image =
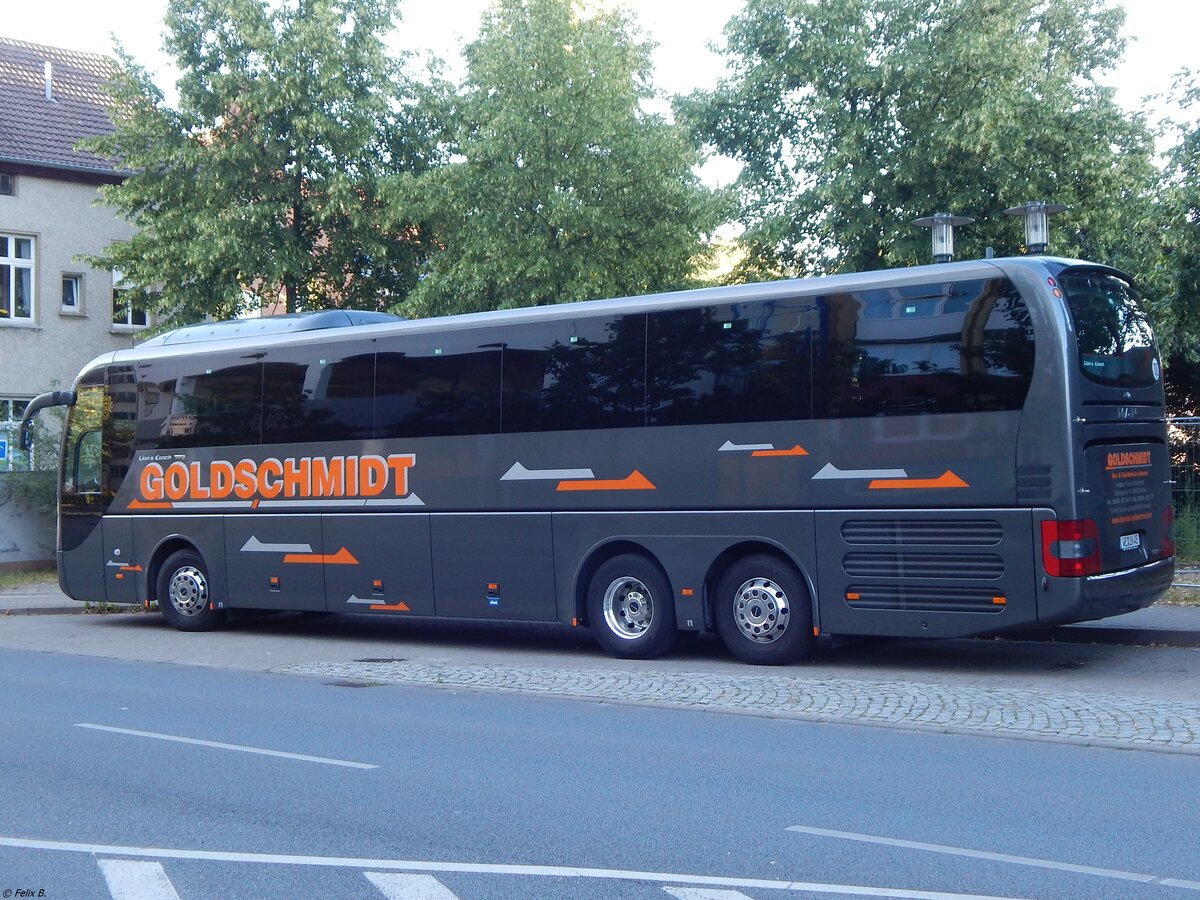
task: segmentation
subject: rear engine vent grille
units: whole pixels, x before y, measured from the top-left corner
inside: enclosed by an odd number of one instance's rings
[[[842,524],[841,536],[848,545],[938,545],[961,546],[995,546],[1000,544],[1002,539],[1002,526],[996,520],[849,520]]]
[[[848,588],[844,599],[848,606],[855,609],[998,613],[1005,609],[1006,599],[1003,594],[983,588],[946,588],[930,586],[885,586],[859,587]]]
[[[1052,484],[1050,466],[1022,466],[1017,468],[1017,500],[1019,504],[1031,504],[1046,503],[1050,502]]]
[[[982,580],[993,580],[1004,576],[1004,563],[1001,557],[991,554],[956,555],[951,554],[849,553],[843,559],[844,572],[850,577],[894,578],[944,578]]]

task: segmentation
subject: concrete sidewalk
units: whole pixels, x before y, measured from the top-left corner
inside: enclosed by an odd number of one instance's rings
[[[1096,621],[1029,631],[1016,635],[1006,635],[1010,639],[1144,646],[1200,647],[1200,606],[1177,606],[1156,605],[1131,613]],[[87,605],[70,599],[61,593],[56,583],[40,583],[0,591],[0,616],[21,615],[73,614],[87,611]]]
[[[55,582],[23,585],[19,587],[0,590],[0,617],[8,615],[33,615],[81,613],[87,611],[88,605],[71,599],[63,594]],[[135,606],[122,608],[140,608]]]

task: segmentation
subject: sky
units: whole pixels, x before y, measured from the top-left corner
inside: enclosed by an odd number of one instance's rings
[[[161,49],[162,19],[167,0],[100,0],[39,0],[7,3],[0,25],[0,36],[81,51],[110,53],[113,34],[138,62],[157,75],[156,82],[166,91],[174,76]],[[1200,72],[1200,50],[1196,49],[1194,29],[1184,23],[1195,20],[1195,0],[1135,0],[1126,4],[1126,36],[1132,38],[1123,65],[1103,81],[1117,88],[1117,100],[1129,109],[1147,111],[1153,120],[1176,111],[1161,105],[1147,107],[1142,101],[1147,95],[1167,92],[1177,71],[1185,66]],[[722,72],[722,61],[706,45],[719,40],[726,21],[743,6],[741,0],[624,0],[643,29],[659,46],[654,56],[656,85],[669,95],[714,86]],[[462,44],[474,37],[487,0],[442,0],[433,3],[401,0],[401,23],[391,45],[399,49],[428,49],[453,64]]]

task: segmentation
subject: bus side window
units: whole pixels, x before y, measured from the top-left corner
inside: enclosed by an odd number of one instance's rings
[[[920,284],[822,297],[821,359],[815,370],[820,406],[815,415],[824,418],[883,416],[1021,409],[1032,377],[1033,337],[1027,309],[1016,288],[1006,279],[980,279]]]
[[[811,415],[811,340],[813,304],[803,298],[757,301],[723,307],[651,313],[648,334],[647,370],[648,424],[667,425],[808,419]]]
[[[159,398],[160,411],[164,414],[160,428],[159,446],[165,448],[243,445],[254,445],[260,443],[262,410],[262,368],[261,363],[210,356],[198,356],[193,359],[191,372],[174,379],[170,396]]]
[[[486,336],[472,331],[429,338],[420,335],[381,344],[375,362],[375,437],[380,438],[400,438],[497,433],[500,429],[501,360],[499,344],[480,342]]]
[[[645,422],[646,316],[640,314],[594,317],[499,329],[495,332],[504,348],[503,428],[506,433],[642,426]]]

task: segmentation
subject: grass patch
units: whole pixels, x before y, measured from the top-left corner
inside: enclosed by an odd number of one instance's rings
[[[25,570],[0,570],[0,590],[6,590],[18,588],[33,584],[57,583],[57,570],[52,566],[47,567]]]
[[[1156,603],[1162,605],[1200,607],[1200,586],[1192,588],[1171,587]]]

